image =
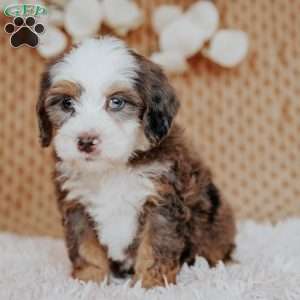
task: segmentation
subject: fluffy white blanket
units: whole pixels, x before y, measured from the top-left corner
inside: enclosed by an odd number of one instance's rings
[[[119,281],[115,280],[109,285],[103,284],[99,286],[93,283],[84,283],[70,278],[70,264],[67,257],[63,241],[44,238],[21,237],[8,234],[0,234],[0,300],[7,300],[80,300],[125,299],[132,300],[141,299],[190,300],[194,299],[213,300],[255,300],[300,300],[300,219],[291,219],[273,226],[267,224],[261,225],[250,222],[240,224],[237,239],[237,248],[234,255],[236,263],[225,266],[221,263],[215,268],[210,269],[204,259],[198,258],[196,264],[191,267],[184,266],[178,278],[178,284],[146,291],[137,285],[133,288],[128,287],[128,281]]]

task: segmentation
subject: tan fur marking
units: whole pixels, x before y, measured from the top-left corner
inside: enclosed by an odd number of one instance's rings
[[[89,231],[83,238],[79,246],[79,253],[81,260],[79,264],[74,268],[72,275],[76,278],[85,281],[92,281],[99,282],[103,281],[105,277],[109,275],[109,262],[107,257],[105,248],[99,243],[97,237],[93,232]]]
[[[178,272],[180,267],[179,263],[167,261],[163,261],[155,258],[153,250],[151,243],[151,236],[148,229],[148,227],[146,224],[145,229],[141,235],[141,240],[140,244],[138,248],[135,266],[135,275],[133,279],[133,284],[141,279],[143,288],[151,288],[157,286],[163,286],[168,283],[176,283],[176,276]]]
[[[103,281],[107,275],[107,273],[104,273],[102,269],[99,268],[94,266],[94,265],[85,264],[80,267],[74,268],[72,273],[72,277],[86,282],[90,281],[97,282],[99,283]]]
[[[53,85],[49,90],[47,94],[47,97],[50,97],[58,95],[67,95],[72,97],[77,100],[80,95],[81,91],[81,87],[77,84],[70,81],[64,80],[62,81],[60,81]]]
[[[86,260],[88,262],[97,266],[102,267],[108,266],[108,261],[105,248],[101,245],[100,244],[95,234],[89,232],[79,247],[79,252],[80,256]]]
[[[106,276],[108,276],[110,272],[109,262],[107,256],[105,247],[100,244],[92,225],[89,220],[81,205],[75,202],[58,202],[61,204],[60,208],[66,219],[64,223],[65,227],[66,240],[69,247],[69,253],[73,259],[73,267],[72,276],[80,280],[100,282],[104,280]],[[73,211],[73,215],[69,213]],[[65,199],[64,195],[61,196]]]

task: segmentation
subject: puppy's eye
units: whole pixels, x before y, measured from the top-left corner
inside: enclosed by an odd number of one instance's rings
[[[108,106],[110,110],[115,111],[119,111],[124,108],[125,104],[126,104],[125,100],[120,97],[112,97],[109,101]]]
[[[64,98],[63,99],[61,103],[62,109],[67,112],[72,111],[73,109],[73,101],[71,97],[66,95],[62,97]]]

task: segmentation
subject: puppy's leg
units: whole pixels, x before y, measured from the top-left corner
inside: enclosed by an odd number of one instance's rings
[[[84,210],[83,207],[77,204],[77,205],[70,206],[64,210],[64,223],[66,239],[70,259],[73,265],[72,277],[85,281],[89,281],[102,282],[109,273],[109,263],[105,249],[99,242],[95,231],[94,231],[92,222]]]
[[[195,209],[192,214],[191,225],[192,229],[189,236],[193,251],[194,256],[197,255],[205,257],[211,266],[215,266],[220,261],[231,261],[231,255],[235,247],[234,241],[236,232],[234,217],[231,207],[222,199],[220,197],[218,192],[214,192],[214,201],[219,203],[217,209],[210,209],[209,213],[205,214],[196,212],[200,210]],[[211,199],[213,193],[209,193]],[[212,216],[211,210],[213,214]]]
[[[133,282],[140,280],[142,281],[142,287],[149,288],[156,286],[163,286],[166,282],[171,283],[176,283],[176,276],[180,268],[180,257],[184,248],[184,239],[180,228],[180,224],[184,226],[182,223],[182,219],[183,213],[181,205],[176,198],[169,197],[164,204],[153,207],[146,217],[146,222],[140,236],[140,242],[137,251],[135,266],[135,276]]]
[[[104,280],[108,276],[109,272],[109,266],[105,250],[98,242],[95,234],[90,231],[82,240],[79,246],[79,255],[80,259],[73,265],[73,269],[72,276],[75,278],[85,281],[90,281],[100,282]]]

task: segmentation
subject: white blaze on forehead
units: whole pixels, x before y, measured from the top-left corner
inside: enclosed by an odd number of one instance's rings
[[[52,80],[52,83],[62,80],[66,80],[73,81],[80,84],[85,90],[103,91],[115,83],[123,83],[133,87],[134,80],[138,67],[135,60],[124,43],[120,40],[109,37],[97,39],[90,39],[85,41],[80,45],[64,57],[62,61],[53,66],[50,72]]]

